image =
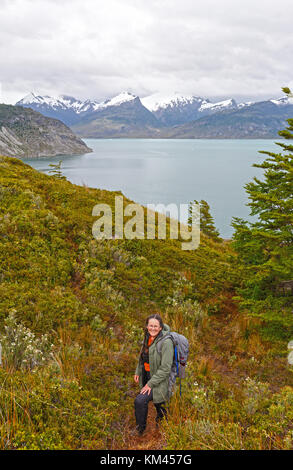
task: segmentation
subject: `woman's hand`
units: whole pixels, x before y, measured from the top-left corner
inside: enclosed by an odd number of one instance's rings
[[[134,379],[135,383],[138,383],[139,381],[139,376],[138,375],[134,375]]]
[[[142,394],[146,394],[146,392],[149,396],[151,392],[151,388],[146,384],[141,390],[140,393]]]

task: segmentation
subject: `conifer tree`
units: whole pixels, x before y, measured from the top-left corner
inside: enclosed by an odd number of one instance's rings
[[[50,167],[52,167],[52,170],[49,170],[49,173],[52,173],[52,177],[53,176],[60,179],[66,179],[66,177],[62,175],[62,171],[61,167],[62,161],[61,159],[58,164],[49,164]]]
[[[255,177],[252,182],[244,185],[250,201],[248,205],[251,210],[250,215],[257,216],[256,222],[248,222],[238,218],[234,218],[232,224],[235,230],[234,237],[234,247],[238,255],[239,265],[243,280],[239,291],[242,299],[242,304],[267,319],[276,320],[292,328],[292,310],[293,278],[293,145],[286,141],[293,139],[293,119],[288,119],[288,127],[278,133],[286,140],[275,143],[281,148],[281,152],[277,153],[266,151],[259,152],[268,156],[261,164],[254,164],[253,166],[264,170],[263,180]],[[291,98],[292,94],[287,87],[282,90]],[[292,290],[290,287],[292,280]]]
[[[188,225],[191,225],[192,221],[192,204],[200,204],[200,228],[201,232],[216,241],[221,241],[221,238],[219,236],[219,232],[216,228],[214,224],[214,220],[210,213],[210,207],[206,200],[202,200],[198,203],[199,202],[195,200],[189,204],[189,212]]]

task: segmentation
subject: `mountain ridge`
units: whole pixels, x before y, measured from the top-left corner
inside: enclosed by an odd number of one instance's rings
[[[55,98],[46,95],[42,96],[31,93],[16,103],[16,106],[30,107],[48,116],[59,119],[72,128],[80,137],[91,138],[225,138],[272,138],[277,137],[278,129],[284,126],[286,120],[293,112],[293,100],[286,97],[257,102],[238,103],[232,98],[216,102],[194,95],[184,95],[177,93],[170,95],[163,95],[155,94],[142,98],[137,95],[124,91],[113,97],[100,102],[96,100],[77,100],[73,97],[65,95]],[[243,116],[247,116],[247,120],[243,123]],[[227,118],[228,113],[232,119]],[[251,118],[253,123],[248,123]]]
[[[278,130],[286,125],[286,120],[292,117],[293,111],[293,107],[288,101],[275,103],[270,100],[268,101],[253,103],[230,111],[226,110],[197,120],[180,126],[175,127],[168,132],[166,137],[171,138],[210,138],[211,135],[218,139],[225,138],[271,138],[278,137]]]

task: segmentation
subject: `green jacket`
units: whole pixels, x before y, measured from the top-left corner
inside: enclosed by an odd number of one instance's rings
[[[154,341],[149,348],[150,379],[147,384],[153,390],[153,403],[159,403],[166,401],[170,398],[169,385],[169,378],[173,362],[174,352],[173,344],[171,339],[164,340],[162,348],[162,355],[157,352],[156,344],[162,337],[160,334]],[[142,378],[142,371],[143,365],[140,358],[134,375],[139,375],[139,383],[141,388],[143,387]],[[169,325],[164,324],[164,328],[161,331],[163,336],[167,335],[170,331]]]

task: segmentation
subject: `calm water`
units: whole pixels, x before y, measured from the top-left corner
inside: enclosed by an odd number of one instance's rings
[[[84,184],[93,187],[110,190],[121,190],[126,197],[144,205],[148,203],[177,204],[187,204],[193,200],[206,199],[210,205],[216,226],[224,238],[232,236],[231,218],[234,216],[248,219],[249,209],[244,205],[249,201],[243,186],[255,176],[261,177],[262,170],[252,167],[253,163],[264,161],[265,155],[258,154],[258,150],[279,151],[273,140],[200,140],[105,139],[84,139],[88,146],[93,149],[93,153],[77,156],[68,156],[33,159],[25,159],[26,163],[43,172],[49,172],[49,163],[57,163],[61,158],[63,173],[74,184]]]

